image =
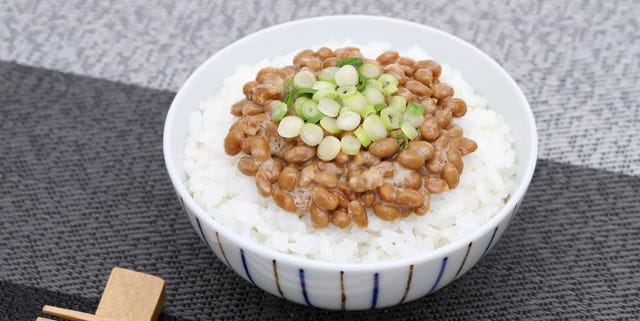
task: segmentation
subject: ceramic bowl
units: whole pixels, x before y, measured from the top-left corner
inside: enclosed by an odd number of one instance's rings
[[[419,24],[396,19],[368,16],[328,16],[290,22],[274,26],[249,35],[229,45],[212,56],[196,69],[180,89],[172,103],[166,119],[164,131],[164,153],[167,169],[180,201],[196,232],[222,262],[252,284],[268,292],[300,304],[321,308],[354,310],[386,307],[417,299],[440,289],[469,270],[490,251],[511,222],[528,187],[535,168],[537,152],[537,134],[534,118],[528,102],[517,84],[494,60],[472,45],[445,32]],[[295,257],[278,252],[242,238],[210,217],[197,204],[187,191],[182,163],[189,114],[207,97],[214,94],[211,89],[221,86],[221,80],[234,72],[236,66],[254,64],[262,59],[278,56],[297,50],[332,41],[341,41],[347,38],[357,43],[385,42],[400,52],[416,45],[423,48],[437,61],[448,64],[459,71],[478,93],[488,98],[490,108],[502,115],[514,133],[518,167],[517,184],[505,206],[478,230],[454,242],[430,252],[401,259],[376,263],[330,263]]]

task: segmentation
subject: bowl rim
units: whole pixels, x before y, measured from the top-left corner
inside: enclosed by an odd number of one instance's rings
[[[166,167],[172,183],[178,194],[199,220],[203,221],[241,248],[281,262],[297,266],[318,269],[337,270],[353,272],[391,269],[430,261],[466,247],[468,243],[481,237],[493,229],[515,208],[516,204],[522,200],[531,181],[537,161],[538,145],[538,137],[534,115],[524,94],[513,78],[494,60],[484,52],[470,43],[444,31],[418,23],[400,19],[381,16],[365,15],[329,15],[295,20],[271,26],[249,34],[235,41],[218,51],[198,66],[179,89],[171,104],[164,123],[163,140],[163,153]],[[179,103],[185,93],[185,88],[189,88],[199,74],[204,73],[204,66],[208,65],[219,56],[231,50],[240,44],[252,41],[266,33],[282,29],[292,28],[312,22],[319,22],[330,23],[337,20],[366,21],[403,25],[420,29],[447,37],[481,56],[494,66],[505,77],[516,92],[517,97],[525,108],[526,122],[531,133],[530,155],[534,158],[524,170],[522,178],[515,191],[503,207],[478,229],[461,238],[434,250],[422,254],[376,262],[331,262],[299,257],[283,253],[242,237],[218,222],[206,213],[195,201],[187,189],[171,157],[172,153],[184,151],[172,151],[170,142]]]

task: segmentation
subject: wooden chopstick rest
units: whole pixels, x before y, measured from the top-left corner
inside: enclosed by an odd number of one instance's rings
[[[114,267],[112,271],[106,285],[95,315],[67,309],[50,306],[43,306],[43,313],[58,317],[65,318],[71,321],[157,321],[161,312],[164,301],[164,280],[155,276],[118,267]],[[35,321],[51,321],[51,320],[39,317]]]
[[[43,308],[43,313],[53,316],[67,319],[71,321],[117,321],[110,319],[101,317],[91,314],[77,311],[68,309],[45,305]]]

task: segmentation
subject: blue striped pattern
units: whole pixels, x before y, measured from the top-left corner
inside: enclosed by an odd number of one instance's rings
[[[299,269],[299,275],[302,293],[306,304],[311,307],[313,307],[313,306],[310,301],[306,290],[305,275],[304,269]]]
[[[448,257],[444,257],[441,264],[440,270],[437,277],[435,282],[427,294],[430,294],[434,292],[437,288],[441,280],[444,273],[444,271],[446,267],[448,259]]]
[[[486,247],[484,251],[483,252],[481,257],[484,257],[490,248],[493,242],[495,237],[498,230],[498,227],[496,227],[493,232],[489,242]]]
[[[203,229],[199,220],[196,216],[195,218],[196,222],[200,233],[204,241],[207,246],[208,247],[213,250],[213,249],[210,245],[205,234],[204,235]]]
[[[372,302],[371,309],[375,309],[377,305],[379,290],[379,273],[375,273],[374,276],[374,282],[373,289]]]
[[[247,276],[250,282],[254,285],[255,285],[255,282],[254,282],[250,273],[248,267],[244,253],[244,249],[240,249],[241,258],[244,269]]]
[[[371,302],[371,309],[377,308],[378,300],[380,292],[380,276],[378,272],[373,275],[373,284]],[[443,277],[447,265],[448,257],[444,257],[441,262],[440,270],[434,283],[427,294],[431,294],[437,290]],[[299,269],[299,276],[302,295],[305,303],[310,307],[314,307],[310,300],[306,287],[305,274],[304,269]],[[243,249],[240,249],[241,261],[248,280],[255,286],[255,283],[249,270],[249,267]],[[206,245],[212,249],[200,222],[198,218],[195,217],[196,223],[199,231]],[[488,243],[481,256],[485,256],[493,243],[497,234],[498,228],[497,226],[494,230]],[[342,280],[343,274],[341,274],[341,292],[343,308],[345,308],[346,298],[344,292]],[[278,287],[279,292],[284,298],[282,291],[279,287],[278,276],[274,259],[273,265],[274,273]],[[456,274],[457,278],[463,267],[472,244],[470,243],[467,250],[467,253],[461,265]],[[401,302],[403,302],[405,298],[409,288],[411,278],[412,266],[409,270],[410,274],[406,289]]]

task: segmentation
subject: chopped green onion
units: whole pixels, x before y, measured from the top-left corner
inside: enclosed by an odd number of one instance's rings
[[[336,117],[341,107],[339,103],[332,99],[325,97],[319,99],[318,105],[318,109],[324,114],[331,117]]]
[[[398,151],[402,151],[406,149],[408,144],[408,138],[404,133],[400,131],[397,131],[392,134],[392,138],[397,142],[398,146]]]
[[[370,115],[375,115],[376,113],[375,107],[372,105],[368,105],[360,111],[360,116],[364,119]]]
[[[376,89],[381,91],[383,90],[383,86],[381,82],[379,80],[375,79],[370,79],[366,81],[366,87],[372,87]]]
[[[401,113],[405,111],[406,109],[406,101],[404,97],[400,96],[394,96],[390,98],[389,102],[389,106],[394,108],[400,111]]]
[[[318,104],[313,101],[309,99],[309,100],[305,101],[303,105],[302,106],[302,110],[304,117],[307,121],[313,122],[313,119],[317,119],[315,122],[319,121],[323,116],[322,116],[320,111],[318,108]]]
[[[293,91],[294,87],[293,86],[293,78],[289,78],[285,83],[283,90],[286,95],[284,102],[289,108],[292,104],[295,98],[295,94]]]
[[[277,102],[273,107],[272,111],[271,112],[271,119],[274,121],[280,121],[287,114],[288,110],[288,108],[286,104],[282,102]]]
[[[302,96],[297,98],[294,103],[294,109],[297,115],[303,119],[303,120],[307,120],[308,119],[304,116],[303,109],[303,105],[308,101],[312,101],[307,97]]]
[[[414,127],[419,127],[424,119],[424,115],[417,115],[407,110],[403,114],[403,118],[404,122],[407,122]]]
[[[396,129],[400,128],[402,121],[402,114],[396,109],[392,107],[388,107],[381,110],[380,117],[385,127],[390,130]]]
[[[383,109],[387,107],[384,103],[379,103],[374,105],[373,105],[375,109],[376,113],[378,113],[383,110]]]
[[[336,123],[338,128],[342,129],[340,130],[350,131],[356,128],[360,123],[360,116],[356,113],[351,111],[347,108],[343,108],[344,112],[341,111],[340,115],[337,119]]]
[[[309,94],[313,94],[317,92],[317,90],[312,88],[302,87],[298,88],[293,89],[293,92],[297,95]]]
[[[353,112],[347,107],[342,107],[339,112],[339,115],[341,115],[347,112]]]
[[[313,84],[312,88],[318,90],[326,89],[330,89],[332,90],[336,88],[336,86],[333,82],[321,81],[317,81]]]
[[[331,161],[337,156],[341,149],[341,144],[339,140],[334,136],[325,136],[319,144],[317,148],[317,154],[318,158],[324,161]]]
[[[277,130],[279,135],[286,138],[292,138],[298,136],[301,130],[305,123],[302,119],[296,116],[285,116],[280,122]]]
[[[416,115],[423,115],[425,111],[425,107],[422,104],[411,101],[412,102],[409,102],[407,106],[407,110]]]
[[[338,86],[356,86],[359,80],[358,73],[354,66],[350,65],[345,65],[338,70],[335,75],[335,81]]]
[[[338,96],[343,99],[351,97],[357,94],[357,92],[356,87],[352,86],[342,86],[337,89]]]
[[[366,83],[367,79],[362,74],[358,74],[358,83],[356,87],[359,92],[362,92],[366,87]]]
[[[407,122],[403,122],[401,126],[401,129],[404,134],[405,135],[406,135],[408,139],[412,140],[416,138],[418,136],[418,132],[414,126]]]
[[[358,57],[349,57],[351,58],[346,58],[339,61],[336,64],[337,67],[342,67],[346,65],[351,65],[355,67],[359,67],[363,62],[362,58]]]
[[[335,73],[341,68],[337,67],[332,66],[334,67],[328,67],[321,70],[318,76],[319,80],[329,82],[335,82]]]
[[[374,142],[384,139],[388,136],[388,132],[379,116],[374,114],[375,115],[369,115],[363,122],[362,126],[365,131],[370,139]]]
[[[372,141],[371,140],[364,130],[362,126],[360,126],[353,132],[356,137],[362,146],[367,147],[371,144]]]
[[[375,105],[375,104],[384,103],[385,99],[384,94],[380,91],[372,87],[367,87],[363,92],[363,94],[369,103]]]
[[[283,86],[283,90],[286,92],[290,91],[294,88],[293,81],[293,77],[289,78],[288,77]]]
[[[343,99],[343,104],[351,110],[358,113],[362,111],[368,104],[368,103],[366,99],[362,94],[358,93],[357,94],[351,97]]]
[[[337,99],[338,95],[335,89],[320,89],[313,94],[312,99],[317,102],[322,98],[325,97],[333,99]]]
[[[324,135],[323,131],[321,127],[315,124],[307,123],[302,128],[300,132],[300,138],[306,145],[311,146],[315,146],[319,144],[322,140]]]
[[[394,76],[390,74],[382,74],[378,79],[383,85],[383,87],[388,85],[391,84],[395,85],[396,86],[399,84],[398,79]]]
[[[368,79],[374,79],[379,77],[381,72],[379,66],[375,64],[371,63],[363,63],[358,69],[358,70],[362,75]]]
[[[320,125],[328,132],[333,134],[337,134],[341,132],[341,130],[337,127],[337,123],[336,118],[328,117],[323,117],[320,121]]]
[[[312,88],[301,87],[299,88],[294,88],[292,89],[288,92],[284,101],[287,106],[290,107],[298,95],[299,96],[306,94],[314,94],[318,91],[317,90]]]
[[[386,86],[383,89],[384,94],[388,96],[393,94],[397,92],[398,91],[398,87],[396,85],[390,84]]]
[[[310,123],[315,124],[319,122],[324,116],[321,112],[318,112],[314,117],[307,119],[307,123]]]
[[[315,76],[311,71],[304,69],[300,71],[293,77],[293,83],[296,88],[311,88],[316,81]]]
[[[354,135],[348,134],[344,135],[341,139],[341,143],[342,151],[347,154],[352,155],[354,155],[358,153],[361,145],[359,141]]]
[[[294,100],[295,95],[293,91],[289,91],[286,96],[284,102],[289,108],[292,104]]]

